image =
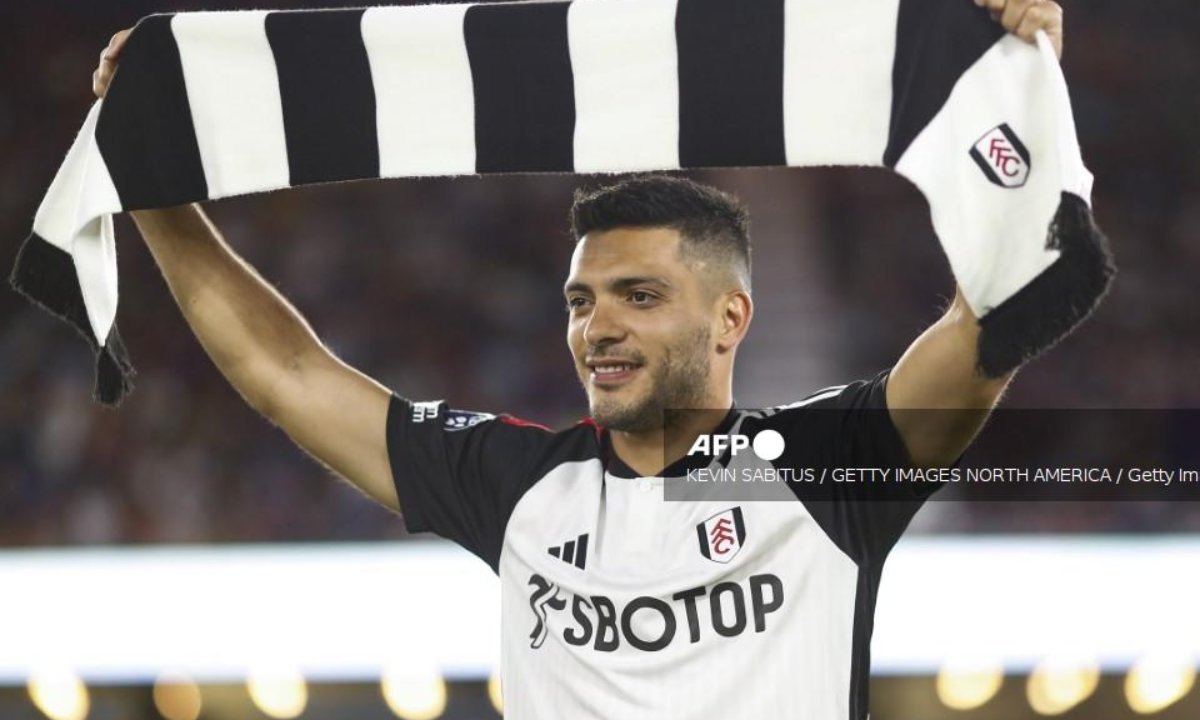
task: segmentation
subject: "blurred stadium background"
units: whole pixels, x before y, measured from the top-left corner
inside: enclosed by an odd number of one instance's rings
[[[9,292],[0,299],[0,718],[447,718],[496,718],[497,590],[484,565],[437,542],[408,537],[401,521],[331,478],[243,405],[217,374],[187,329],[130,224],[122,219],[122,330],[141,374],[136,392],[117,413],[90,404],[91,364],[81,340]],[[1199,717],[1200,691],[1192,687],[1200,641],[1195,574],[1200,567],[1200,503],[938,503],[926,506],[892,559],[877,618],[873,718],[1062,718]],[[232,244],[295,302],[340,356],[412,399],[448,398],[458,408],[509,412],[560,427],[586,412],[566,354],[560,286],[571,250],[565,217],[573,189],[596,178],[514,177],[392,182],[322,188],[219,203],[209,210]],[[1195,274],[1200,267],[1200,41],[1200,7],[1185,1],[1060,0],[1067,12],[1066,69],[1086,160],[1097,177],[1094,204],[1122,268],[1112,294],[1090,323],[1020,375],[1006,401],[1011,408],[1200,408],[1200,341]],[[887,172],[834,170],[711,171],[695,175],[746,199],[754,216],[757,319],[739,364],[738,399],[743,406],[776,404],[889,367],[954,290],[919,193]],[[0,4],[0,231],[12,256],[91,101],[90,75],[111,33],[154,11],[239,8],[234,2],[9,0]],[[464,602],[479,632],[464,633],[454,603]],[[257,0],[256,8],[299,8],[303,3]]]

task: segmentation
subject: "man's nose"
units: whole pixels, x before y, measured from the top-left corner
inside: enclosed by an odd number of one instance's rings
[[[585,325],[583,337],[588,346],[599,347],[612,344],[620,341],[624,338],[626,330],[620,320],[617,312],[609,304],[599,300],[593,307],[592,311]]]

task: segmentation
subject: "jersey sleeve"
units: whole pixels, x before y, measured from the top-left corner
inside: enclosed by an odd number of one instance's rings
[[[409,532],[433,532],[470,550],[497,571],[507,521],[520,497],[537,480],[533,476],[536,462],[553,435],[549,430],[510,417],[452,410],[443,402],[415,403],[393,396],[387,420],[388,454],[402,514]]]
[[[780,412],[771,424],[784,435],[786,451],[776,464],[780,466],[807,467],[825,471],[825,485],[810,495],[802,484],[794,485],[797,495],[835,543],[857,561],[884,557],[895,544],[927,497],[938,488],[937,484],[918,482],[895,483],[833,483],[833,469],[890,469],[894,480],[897,470],[913,467],[906,446],[891,418],[886,401],[887,370],[870,379],[823,391]]]

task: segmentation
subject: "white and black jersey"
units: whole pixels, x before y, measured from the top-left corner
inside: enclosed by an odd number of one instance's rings
[[[523,720],[746,718],[865,719],[870,646],[875,600],[884,559],[924,499],[924,491],[882,502],[804,499],[790,484],[776,483],[777,498],[746,501],[665,501],[663,477],[639,477],[613,454],[605,430],[589,420],[558,433],[511,418],[450,410],[444,403],[413,403],[395,397],[387,420],[389,452],[402,511],[411,532],[433,531],[482,557],[500,576],[502,588],[502,679],[507,717]],[[732,410],[725,425],[779,431],[787,441],[785,454],[774,461],[777,467],[853,466],[902,467],[909,465],[903,443],[885,408],[886,372],[874,378],[827,390],[767,413]],[[661,474],[669,478],[679,470],[674,465]]]

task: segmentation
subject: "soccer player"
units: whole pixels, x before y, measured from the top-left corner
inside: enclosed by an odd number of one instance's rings
[[[810,502],[788,485],[773,485],[784,499],[664,501],[664,481],[693,468],[686,451],[701,435],[776,431],[783,445],[771,449],[773,467],[938,467],[952,464],[967,447],[1011,378],[987,379],[976,373],[977,320],[959,293],[943,317],[914,342],[891,370],[763,413],[731,410],[733,361],[753,316],[747,212],[734,199],[714,189],[681,179],[651,175],[578,195],[571,214],[577,243],[565,287],[570,354],[589,401],[591,418],[558,433],[508,417],[449,410],[444,403],[410,402],[337,360],[292,307],[233,252],[198,206],[134,213],[134,218],[191,328],[226,378],[250,404],[315,457],[378,501],[402,513],[410,530],[440,533],[481,557],[499,574],[502,586],[503,684],[508,715],[523,720],[601,718],[866,718],[871,620],[884,559],[927,493],[889,502]],[[1043,28],[1061,49],[1062,11],[1048,0],[974,0],[1027,41]],[[95,93],[105,95],[128,31],[115,35],[94,76]],[[719,409],[681,422],[670,444],[664,439],[665,410]],[[726,453],[718,465],[731,470],[764,468],[762,456]],[[918,408],[945,410],[934,417],[903,413]]]

